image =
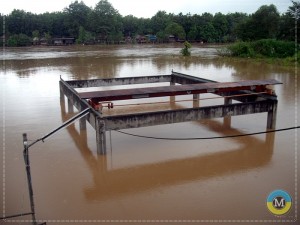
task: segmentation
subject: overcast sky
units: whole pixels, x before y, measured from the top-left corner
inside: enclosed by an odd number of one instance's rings
[[[292,5],[290,0],[108,0],[119,13],[124,16],[132,14],[137,17],[151,18],[157,11],[162,10],[166,11],[168,13],[172,13],[177,14],[181,12],[185,14],[189,13],[194,14],[201,14],[205,12],[209,12],[213,14],[217,12],[221,12],[225,14],[232,12],[254,13],[260,6],[274,4],[280,13],[283,13],[287,11],[288,7]],[[0,0],[0,13],[7,15],[14,9],[22,9],[28,12],[36,13],[40,13],[57,11],[61,11],[71,3],[76,0]],[[100,0],[82,0],[88,7],[94,7]]]

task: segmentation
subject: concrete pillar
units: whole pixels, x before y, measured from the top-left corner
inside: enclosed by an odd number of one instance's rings
[[[79,124],[80,130],[86,130],[86,116],[85,116],[79,120]],[[81,106],[80,108],[80,111],[84,110]]]
[[[73,105],[72,101],[68,98],[68,113],[74,113]]]
[[[228,128],[232,127],[231,126],[231,115],[226,115],[225,117],[224,115],[223,121],[223,125]],[[232,98],[224,98],[224,105],[228,105],[232,104]]]
[[[200,106],[200,101],[199,103],[200,99],[200,94],[193,94],[193,108],[201,107]]]
[[[96,137],[97,149],[97,153],[101,155],[105,155],[106,153],[106,136],[105,125],[104,121],[98,118],[97,117],[96,126]]]
[[[61,87],[60,88],[60,100],[61,102],[65,102],[65,98],[64,93]]]
[[[267,120],[267,129],[275,129],[276,125],[277,108],[277,100],[274,100],[273,103],[272,109],[268,111]]]
[[[79,120],[79,124],[80,130],[86,130],[86,117],[84,117]]]
[[[232,98],[230,98],[226,97],[225,99],[224,97],[224,105],[227,105],[232,104]]]
[[[266,136],[265,146],[267,147],[264,149],[270,153],[271,151],[272,153],[274,148],[275,132],[271,132],[273,133],[267,133]]]
[[[175,96],[170,96],[170,103],[173,104],[174,104],[176,99]],[[175,84],[175,82],[171,81],[170,84],[170,86],[174,86]]]

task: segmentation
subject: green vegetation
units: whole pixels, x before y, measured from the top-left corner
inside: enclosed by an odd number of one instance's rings
[[[263,39],[258,41],[250,42],[238,42],[227,47],[229,51],[229,53],[233,56],[245,57],[256,58],[270,57],[277,58],[284,58],[293,56],[295,52],[295,43],[293,42],[279,41],[272,39]]]
[[[17,34],[10,36],[8,40],[7,41],[7,45],[13,47],[18,47],[27,46],[31,45],[31,38],[26,35],[27,34],[22,34]]]
[[[86,6],[83,1],[74,1],[61,12],[56,12],[39,14],[35,14],[21,10],[15,9],[8,15],[0,17],[0,34],[6,34],[4,39],[2,35],[2,40],[6,39],[6,45],[13,46],[23,46],[28,44],[28,36],[32,43],[36,40],[42,39],[50,42],[51,37],[71,37],[75,38],[78,44],[106,43],[118,43],[126,41],[135,42],[136,35],[155,35],[157,42],[182,41],[212,43],[229,43],[239,41],[255,41],[261,39],[272,39],[290,41],[295,41],[295,29],[298,29],[300,25],[299,16],[300,2],[291,1],[291,5],[285,14],[280,15],[274,5],[266,5],[262,6],[254,13],[249,15],[244,13],[229,13],[225,15],[221,13],[217,13],[213,15],[209,13],[197,14],[192,15],[188,14],[184,15],[180,13],[177,15],[163,11],[158,11],[155,15],[150,18],[138,18],[131,15],[122,17],[117,10],[106,0],[100,0],[93,8]],[[295,18],[298,22],[298,27],[295,28]],[[300,34],[297,41],[300,41]]]
[[[278,63],[280,61],[281,64],[288,65],[294,64],[296,60],[299,56],[298,50],[299,52],[299,45],[295,47],[295,43],[290,41],[280,41],[272,39],[263,39],[258,41],[248,42],[237,42],[228,46],[225,50],[221,51],[221,54],[225,55],[229,55],[237,57],[249,58],[260,59],[265,59],[269,62],[274,62]]]
[[[184,44],[184,48],[180,51],[183,56],[190,56],[191,54],[190,50],[189,49],[191,48],[191,44],[187,41],[185,41]]]

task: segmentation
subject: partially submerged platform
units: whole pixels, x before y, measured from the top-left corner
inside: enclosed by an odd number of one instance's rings
[[[69,112],[73,110],[73,105],[80,111],[90,107],[90,114],[80,121],[80,129],[86,129],[85,119],[89,122],[96,131],[97,147],[98,154],[106,154],[106,131],[150,126],[199,120],[204,119],[216,118],[267,112],[268,113],[267,124],[267,129],[274,129],[276,124],[277,101],[277,97],[268,86],[282,83],[274,79],[264,80],[256,80],[219,83],[215,81],[200,78],[172,71],[170,75],[132,77],[105,79],[79,80],[65,81],[61,78],[60,85],[61,100],[64,101],[64,96],[68,97],[68,106]],[[113,109],[113,101],[170,96],[170,102],[175,101],[176,95],[191,95],[194,102],[193,107],[178,109],[163,110],[159,111],[133,113],[121,115],[104,115],[101,111],[104,106]],[[110,87],[120,85],[147,84],[154,83],[163,83],[171,84],[167,86],[137,88],[79,92],[79,88]],[[224,97],[224,104],[204,107],[199,107],[199,95],[205,93],[210,93]],[[233,104],[232,100],[239,101]]]

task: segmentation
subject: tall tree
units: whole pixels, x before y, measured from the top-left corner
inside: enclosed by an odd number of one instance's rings
[[[158,33],[159,31],[163,31],[171,21],[170,17],[169,13],[168,15],[165,11],[158,11],[151,19],[151,23],[152,29],[154,33]]]
[[[92,26],[91,28],[101,39],[105,39],[106,41],[114,35],[118,36],[118,39],[122,38],[123,26],[122,22],[122,18],[118,11],[106,0],[102,0],[98,2],[93,11],[90,18],[90,22]]]
[[[281,17],[280,22],[280,32],[278,37],[284,40],[295,41],[296,33],[296,28],[298,33],[297,38],[297,42],[299,42],[300,40],[300,34],[299,36],[300,28],[300,2],[292,1],[292,6],[290,6],[286,13]]]
[[[8,16],[6,20],[6,25],[8,29],[8,32],[12,34],[19,34],[21,33],[25,34],[26,32],[26,13],[24,10],[20,10],[14,9]]]
[[[123,17],[123,22],[124,32],[125,36],[132,36],[136,34],[137,34],[139,27],[139,19],[133,16],[133,15],[130,15]]]
[[[236,12],[237,13],[230,13],[226,15],[228,23],[228,32],[227,41],[232,42],[238,40],[238,26],[241,24],[245,23],[246,21],[249,17],[248,15],[244,13],[240,13]]]
[[[64,25],[68,28],[68,32],[70,36],[78,37],[80,27],[86,28],[87,26],[88,20],[88,16],[91,12],[91,10],[88,6],[87,7],[83,1],[79,2],[76,0],[75,2],[71,3],[68,7],[64,9],[65,15]]]
[[[174,35],[176,39],[185,40],[186,38],[186,34],[184,28],[179,24],[174,22],[170,22],[172,23],[169,23],[165,30],[165,33],[168,35]]]
[[[238,32],[239,36],[242,40],[255,40],[271,38],[275,38],[277,37],[279,32],[279,28],[280,16],[275,5],[272,4],[268,6],[266,5],[262,6],[253,14],[251,16],[248,20],[243,23],[240,24],[238,28]]]
[[[222,42],[224,41],[224,37],[228,34],[228,22],[226,16],[219,12],[220,13],[216,13],[213,19],[213,25],[215,29],[217,36],[217,42]]]
[[[272,38],[276,38],[277,35],[279,30],[279,22],[280,16],[275,5],[272,4],[268,6],[266,5],[262,6],[252,15],[253,31],[255,35],[254,39],[259,40],[257,39]]]

